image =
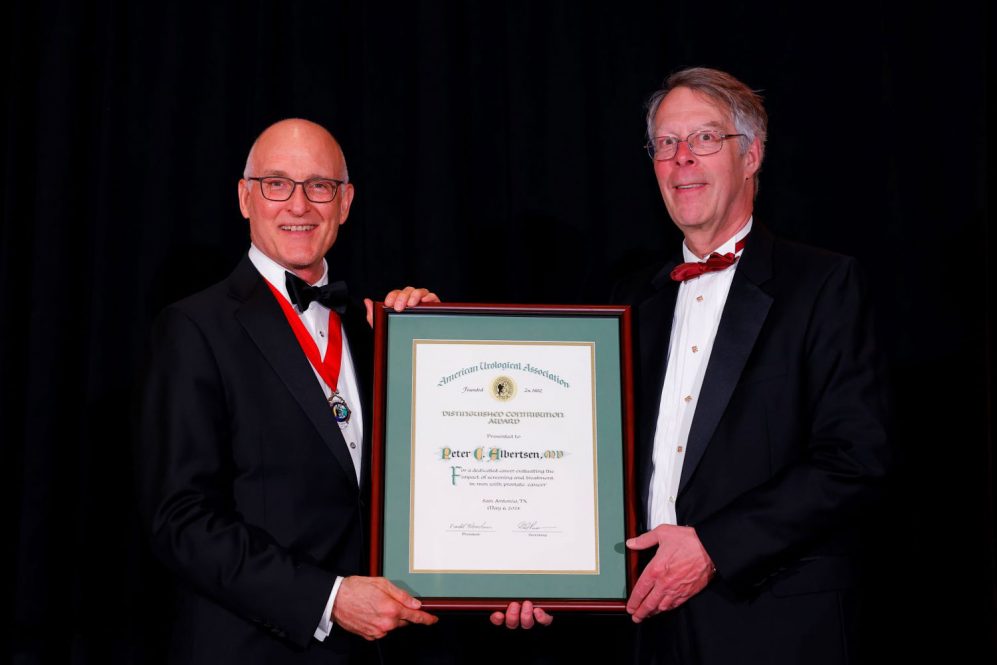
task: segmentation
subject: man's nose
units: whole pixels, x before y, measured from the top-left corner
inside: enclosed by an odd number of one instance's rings
[[[289,201],[291,210],[295,214],[299,215],[304,214],[310,206],[310,203],[305,194],[304,185],[296,184]]]
[[[673,158],[676,163],[681,164],[686,164],[696,162],[697,156],[691,149],[687,141],[679,141],[677,145],[676,152]]]

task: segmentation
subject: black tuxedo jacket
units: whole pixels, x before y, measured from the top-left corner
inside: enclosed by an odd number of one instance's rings
[[[654,652],[662,662],[705,663],[801,663],[844,662],[854,650],[853,602],[862,520],[879,495],[889,460],[881,357],[876,349],[865,290],[853,259],[782,241],[755,223],[733,278],[691,427],[676,505],[679,524],[693,526],[719,572],[708,587],[677,610],[659,615],[643,624],[641,650]],[[638,475],[643,512],[646,517],[654,433],[665,372],[674,306],[680,285],[668,276],[681,257],[638,275],[618,286],[616,299],[635,307],[638,408]]]
[[[345,576],[364,572],[366,501],[362,487],[369,471],[369,423],[365,424],[363,483],[359,484],[345,442],[309,364],[272,293],[247,257],[226,280],[165,310],[157,320],[143,408],[140,443],[140,491],[155,553],[175,572],[179,588],[170,662],[197,663],[335,663],[362,646],[359,640],[338,628],[322,643],[312,639],[337,575]],[[371,338],[362,307],[352,307],[342,316],[360,390],[363,415],[370,415]]]

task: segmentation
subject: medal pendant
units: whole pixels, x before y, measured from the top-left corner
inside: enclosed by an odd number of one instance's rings
[[[352,413],[344,399],[340,396],[338,392],[333,391],[328,400],[332,412],[337,423],[344,424],[348,423]]]

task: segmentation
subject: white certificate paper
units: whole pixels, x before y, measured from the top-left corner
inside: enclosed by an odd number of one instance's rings
[[[412,573],[535,573],[598,574],[597,448],[594,370],[595,350],[592,342],[441,341],[413,340],[412,439],[409,566]]]

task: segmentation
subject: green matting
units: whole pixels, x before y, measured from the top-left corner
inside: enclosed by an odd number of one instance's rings
[[[619,317],[613,316],[564,316],[389,313],[387,348],[387,414],[385,452],[385,512],[383,520],[383,575],[417,597],[540,599],[547,598],[625,600],[624,493]],[[551,574],[409,573],[409,524],[413,339],[496,341],[571,341],[595,343],[596,402],[598,406],[597,429],[599,543],[600,574]]]

